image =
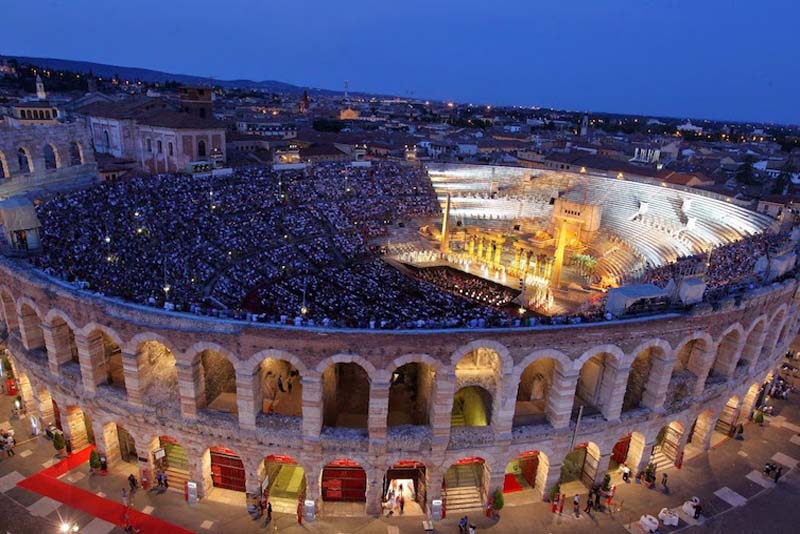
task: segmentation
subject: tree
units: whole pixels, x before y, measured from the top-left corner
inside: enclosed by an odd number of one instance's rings
[[[753,167],[754,160],[752,156],[748,155],[738,169],[735,176],[737,182],[743,185],[754,185],[758,184]]]
[[[784,195],[791,181],[791,177],[795,171],[791,163],[788,161],[782,166],[781,171],[773,185],[771,193]]]
[[[492,506],[493,510],[498,511],[502,509],[504,505],[504,498],[502,490],[500,488],[496,488],[493,494],[493,502]]]
[[[99,469],[101,465],[99,453],[95,450],[93,449],[90,454],[89,463],[91,468],[94,469]]]
[[[66,447],[66,440],[61,432],[55,432],[53,439],[53,446],[56,451],[59,452],[63,451]]]

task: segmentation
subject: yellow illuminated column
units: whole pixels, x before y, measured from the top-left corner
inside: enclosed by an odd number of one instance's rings
[[[515,247],[515,256],[514,260],[513,267],[518,270],[521,270],[521,265],[520,265],[522,249],[518,247]]]
[[[551,287],[558,288],[560,284],[560,278],[567,238],[566,222],[562,220],[559,229],[558,241],[554,259],[551,277]]]
[[[496,245],[494,259],[494,264],[499,265],[501,260],[502,246],[502,245],[501,241],[495,241]]]
[[[450,232],[449,217],[451,205],[451,196],[448,192],[446,199],[445,207],[443,217],[441,235],[441,242],[440,249],[442,253],[449,253],[450,251],[449,243],[450,239]]]
[[[474,257],[475,253],[475,240],[474,236],[469,236],[468,239],[468,249],[469,255],[470,257]]]
[[[483,249],[484,241],[482,237],[478,237],[478,251],[477,253],[478,259],[483,259]]]

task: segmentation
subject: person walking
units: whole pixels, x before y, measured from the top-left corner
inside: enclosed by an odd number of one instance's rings
[[[162,474],[160,470],[157,470],[156,475],[157,488],[162,488],[163,486]]]
[[[667,472],[662,474],[661,484],[664,490],[664,491],[668,491],[668,476]]]
[[[591,516],[591,510],[592,512],[594,506],[594,502],[591,496],[587,499],[587,501],[586,505],[583,511]]]
[[[127,490],[123,487],[121,491],[121,499],[123,506],[128,507],[129,505],[129,498]]]
[[[272,507],[271,502],[268,501],[267,504],[267,520],[268,522],[272,520]]]
[[[580,513],[580,496],[579,494],[575,494],[573,501],[573,511],[576,517],[579,517]]]
[[[783,466],[781,466],[775,471],[774,478],[774,482],[777,484],[782,475],[783,471]]]
[[[131,473],[128,478],[128,480],[130,488],[130,492],[132,493],[136,491],[137,483],[136,477]]]
[[[467,534],[467,528],[469,523],[468,518],[465,514],[459,521],[459,534]]]
[[[404,497],[401,492],[401,494],[399,498],[399,502],[400,514],[403,515],[404,513],[405,498]]]
[[[169,487],[168,480],[168,476],[166,472],[163,472],[162,476],[163,486],[166,489],[170,488]]]
[[[15,456],[14,446],[15,444],[14,438],[10,435],[5,438],[3,447],[6,452],[8,457]]]

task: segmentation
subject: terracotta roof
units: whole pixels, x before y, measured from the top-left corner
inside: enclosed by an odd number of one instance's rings
[[[137,122],[144,125],[161,127],[175,129],[223,129],[226,127],[225,123],[211,119],[203,118],[193,114],[189,113],[178,112],[170,110],[160,110],[148,113],[136,117]]]

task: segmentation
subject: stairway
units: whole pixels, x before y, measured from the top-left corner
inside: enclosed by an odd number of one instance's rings
[[[451,427],[462,427],[466,426],[465,419],[463,412],[459,411],[451,414]]]
[[[475,464],[469,465],[457,465],[450,468],[447,472],[445,477],[446,481],[446,490],[443,492],[446,499],[446,509],[448,513],[457,513],[470,510],[482,509],[483,505],[479,483],[478,470],[482,466]]]
[[[279,470],[270,488],[269,500],[272,504],[273,512],[286,513],[297,513],[298,497],[304,490],[304,474],[301,467],[290,465],[283,465]]]
[[[190,478],[189,465],[187,456],[185,450],[180,445],[170,442],[163,441],[162,445],[166,453],[168,467],[165,472],[168,478],[169,489],[173,491],[184,492],[185,484]]]
[[[674,467],[674,461],[665,455],[660,446],[656,446],[654,449],[652,461],[656,466],[656,472],[658,473],[665,469],[669,468]]]

